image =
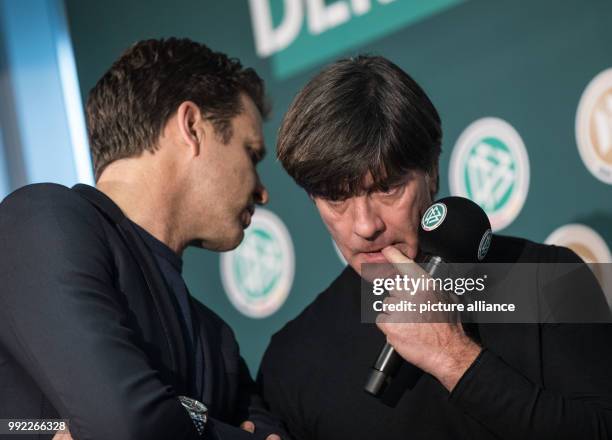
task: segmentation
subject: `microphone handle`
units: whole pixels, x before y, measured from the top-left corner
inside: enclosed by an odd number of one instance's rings
[[[397,372],[403,361],[403,359],[390,344],[385,343],[378,356],[374,365],[371,369],[363,390],[376,397],[380,397],[390,382]],[[440,256],[418,255],[416,261],[431,277],[438,271],[443,260]]]

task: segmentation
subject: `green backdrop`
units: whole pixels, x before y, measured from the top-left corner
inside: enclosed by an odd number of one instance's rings
[[[419,0],[398,0],[385,6],[372,0],[370,11],[317,36],[307,34],[305,21],[293,45],[271,57],[261,58],[256,51],[248,2],[237,0],[219,2],[209,0],[141,1],[111,0],[97,1],[65,0],[83,97],[122,51],[138,39],[184,35],[239,58],[245,65],[254,67],[266,81],[274,108],[264,132],[270,151],[274,149],[275,135],[283,114],[295,94],[328,60],[363,52],[385,55],[406,70],[423,86],[442,115],[444,133],[443,152],[441,159],[441,196],[449,194],[448,168],[453,146],[465,128],[475,120],[491,116],[508,121],[521,135],[529,156],[530,182],[526,200],[518,216],[501,233],[542,241],[555,229],[567,223],[580,223],[595,229],[609,246],[612,242],[612,186],[594,177],[584,165],[577,148],[575,132],[576,109],[586,85],[599,73],[612,66],[612,3],[608,0],[549,0],[527,1],[506,0],[440,1],[429,7]],[[337,276],[343,266],[312,203],[284,172],[271,153],[260,166],[261,175],[272,196],[268,208],[281,218],[291,235],[295,252],[295,275],[289,296],[280,309],[269,317],[255,320],[240,313],[228,299],[221,281],[219,255],[191,248],[185,255],[185,276],[192,293],[232,324],[250,368],[254,373],[271,335],[296,315]],[[282,1],[270,0],[275,26],[282,20]]]

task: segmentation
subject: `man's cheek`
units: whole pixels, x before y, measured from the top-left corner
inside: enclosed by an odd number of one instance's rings
[[[328,218],[323,218],[324,223],[337,246],[341,248],[345,247],[345,240],[341,231],[338,227],[338,224],[332,221]]]

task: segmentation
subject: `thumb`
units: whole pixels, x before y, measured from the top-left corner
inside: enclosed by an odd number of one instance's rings
[[[248,432],[253,433],[255,432],[255,425],[253,422],[249,421],[244,421],[239,427]]]

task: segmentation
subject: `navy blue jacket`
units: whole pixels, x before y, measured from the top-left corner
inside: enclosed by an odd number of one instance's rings
[[[193,439],[199,438],[191,420],[176,395],[193,395],[193,353],[188,352],[184,327],[175,297],[169,290],[153,256],[131,223],[112,200],[91,186],[78,185],[71,189],[55,184],[35,184],[19,189],[7,197],[0,207],[0,418],[60,418],[69,420],[71,434],[76,440]],[[262,407],[232,331],[216,314],[192,298],[192,314],[198,322],[204,356],[204,396],[197,396],[209,407],[211,438],[254,438],[234,426],[245,420],[254,420],[261,436],[267,431],[278,431],[273,420]]]

